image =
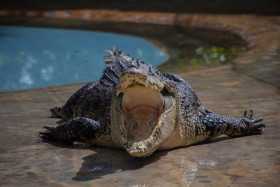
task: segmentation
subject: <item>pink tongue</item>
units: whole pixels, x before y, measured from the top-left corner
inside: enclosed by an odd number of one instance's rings
[[[128,134],[129,137],[134,141],[141,141],[147,139],[152,133],[157,124],[157,119],[158,121],[159,114],[157,110],[149,106],[139,106],[135,108],[130,110],[126,115],[126,123],[125,123]]]

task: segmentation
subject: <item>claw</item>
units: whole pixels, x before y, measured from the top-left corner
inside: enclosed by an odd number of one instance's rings
[[[266,125],[262,123],[258,123],[253,126],[256,126],[258,128],[265,128],[266,126]]]
[[[264,119],[262,118],[258,118],[260,119],[256,119],[251,122],[256,123],[263,121],[262,120]]]
[[[243,115],[246,119],[247,113],[247,111],[245,110]]]
[[[42,126],[47,130],[44,132],[39,132],[39,137],[40,137],[45,140],[52,139],[52,136],[54,132],[56,127],[52,126]]]
[[[49,139],[50,135],[50,133],[46,132],[39,132],[39,137],[46,140],[47,139]]]
[[[47,129],[48,131],[52,131],[56,128],[53,126],[43,126],[43,128]]]
[[[247,118],[252,119],[253,115],[253,111],[254,110],[250,109],[250,113],[248,114]]]
[[[259,135],[264,133],[264,129],[263,128],[259,128],[257,129],[256,130],[254,134],[256,135]]]
[[[253,115],[253,111],[251,108],[249,111],[249,114],[247,115],[248,112],[246,111],[244,111],[244,115],[243,113],[244,118],[252,119]]]
[[[255,133],[256,132],[255,134],[263,134],[264,132],[265,124],[261,123],[257,123],[259,124],[255,124],[256,129]]]

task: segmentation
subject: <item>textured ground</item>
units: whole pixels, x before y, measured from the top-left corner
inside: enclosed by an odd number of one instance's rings
[[[49,108],[56,105],[61,105],[80,85],[75,85],[14,92],[0,92],[0,186],[28,186],[33,185],[50,186],[88,186],[95,185],[120,186],[146,185],[151,186],[157,185],[212,186],[278,186],[280,181],[280,117],[279,113],[280,105],[280,77],[279,73],[280,67],[280,31],[279,27],[280,19],[276,17],[242,16],[224,16],[184,15],[179,18],[182,25],[190,23],[195,27],[208,28],[237,33],[246,41],[250,47],[248,51],[227,65],[213,69],[185,73],[180,71],[180,75],[190,82],[204,105],[215,112],[236,117],[241,116],[244,110],[251,108],[255,111],[256,117],[264,117],[267,126],[264,135],[229,139],[168,151],[155,153],[151,157],[143,159],[131,158],[124,150],[98,148],[86,149],[77,149],[59,144],[42,143],[37,133],[42,130],[42,126],[46,124],[55,124],[57,119],[50,118]],[[21,20],[20,24],[24,24]]]

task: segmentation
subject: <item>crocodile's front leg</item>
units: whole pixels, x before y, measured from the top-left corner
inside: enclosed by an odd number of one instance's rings
[[[253,112],[251,109],[249,114],[247,116],[247,111],[244,112],[244,117],[242,118],[235,118],[224,116],[219,115],[212,112],[206,109],[204,109],[202,117],[201,115],[201,120],[203,124],[206,128],[205,129],[205,134],[210,138],[216,137],[220,135],[225,134],[231,137],[236,137],[250,135],[255,135],[262,134],[264,130],[265,125],[260,121],[264,120],[261,118],[257,119],[253,119]]]
[[[44,132],[40,132],[40,137],[46,140],[57,140],[57,141],[73,143],[75,147],[76,146],[89,146],[89,140],[93,140],[97,138],[102,132],[102,130],[100,122],[90,119],[83,117],[79,117],[68,121],[56,127],[47,126],[43,127],[47,130]]]

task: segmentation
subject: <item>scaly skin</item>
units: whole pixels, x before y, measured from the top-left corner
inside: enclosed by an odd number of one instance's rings
[[[45,126],[46,131],[39,134],[43,139],[70,142],[79,147],[86,147],[94,145],[108,147],[124,148],[131,155],[137,157],[143,157],[148,156],[156,150],[163,150],[195,144],[204,140],[216,137],[225,134],[231,137],[262,134],[265,125],[261,123],[262,119],[252,119],[253,114],[252,109],[249,114],[244,113],[244,117],[239,119],[220,115],[214,113],[202,106],[194,91],[187,81],[176,75],[169,73],[161,73],[150,65],[138,60],[133,59],[115,48],[113,51],[106,51],[110,54],[104,58],[106,65],[101,80],[89,83],[80,89],[69,98],[65,105],[52,108],[51,111],[53,117],[61,117],[68,121],[56,127]]]

